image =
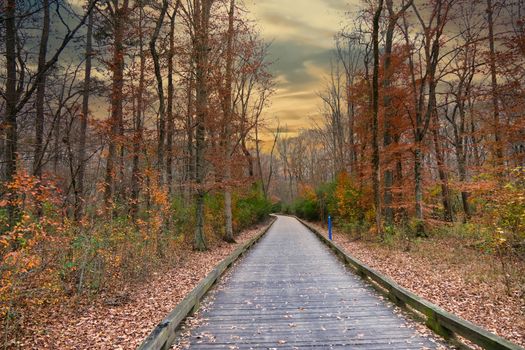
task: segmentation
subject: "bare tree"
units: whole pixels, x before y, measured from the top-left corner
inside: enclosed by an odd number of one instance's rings
[[[143,20],[144,22],[144,8],[142,3],[138,8],[139,14],[139,29],[138,33],[139,53],[139,72],[138,91],[133,94],[133,98],[137,102],[133,104],[134,108],[133,119],[133,135],[132,158],[131,188],[130,199],[131,204],[130,209],[131,219],[136,222],[139,206],[139,196],[141,188],[140,157],[142,152],[144,111],[145,76],[146,62],[144,43]]]
[[[174,105],[174,66],[175,44],[175,24],[177,15],[180,5],[180,0],[177,0],[175,7],[171,15],[169,15],[170,19],[169,38],[168,67],[168,77],[167,116],[167,131],[166,154],[166,176],[168,184],[168,188],[171,194],[173,190],[173,143],[175,128]]]
[[[225,225],[225,235],[224,240],[230,243],[234,243],[233,230],[232,205],[231,183],[231,161],[232,155],[231,128],[233,107],[232,104],[232,90],[234,50],[233,46],[235,33],[234,28],[235,0],[230,0],[230,7],[228,15],[228,25],[226,55],[226,62],[225,83],[222,103],[224,118],[224,141],[225,145],[224,150],[225,155],[224,174],[225,189],[224,190],[224,203]]]
[[[154,65],[155,75],[157,82],[157,91],[159,102],[158,138],[157,153],[157,162],[158,178],[159,184],[163,184],[164,157],[166,125],[165,114],[165,99],[163,83],[163,78],[161,72],[161,68],[159,60],[159,56],[156,47],[156,43],[164,22],[164,18],[166,15],[168,7],[168,0],[163,0],[158,19],[157,19],[155,28],[149,44],[150,50]]]
[[[196,109],[195,133],[196,145],[195,164],[196,192],[195,196],[196,214],[196,226],[194,240],[194,249],[203,251],[207,249],[204,233],[204,199],[206,192],[204,186],[206,169],[205,150],[206,119],[208,114],[208,87],[209,57],[209,31],[210,11],[214,0],[194,0],[194,7],[193,21],[194,31],[194,49],[195,65]]]
[[[494,13],[494,7],[491,0],[487,0],[487,10],[486,8],[487,16],[488,35],[489,47],[489,63],[491,79],[491,91],[492,97],[493,119],[494,147],[496,157],[495,162],[496,165],[501,166],[503,162],[503,154],[500,131],[500,110],[498,94],[498,86],[496,64],[495,39],[494,30],[494,21],[493,17]]]
[[[37,71],[28,79],[26,79],[25,72],[25,63],[20,61],[20,72],[17,66],[17,62],[19,55],[20,44],[17,40],[17,2],[13,0],[8,0],[4,2],[5,23],[5,40],[6,74],[7,76],[5,93],[4,97],[6,102],[6,115],[3,128],[6,130],[5,151],[5,161],[6,165],[5,182],[11,182],[17,173],[18,125],[17,115],[26,105],[30,100],[37,88],[45,86],[44,79],[47,73],[57,62],[61,54],[83,25],[93,9],[99,0],[93,0],[76,26],[72,28],[66,27],[67,32],[63,38],[59,43],[57,48],[51,57],[43,62],[39,62]],[[16,208],[10,205],[8,208],[10,222],[14,223],[16,216]],[[45,39],[45,34],[41,39]]]
[[[93,26],[93,13],[89,14],[87,26],[85,54],[85,65],[83,91],[82,106],[77,154],[78,168],[75,191],[75,211],[74,216],[76,220],[80,220],[82,215],[84,190],[84,181],[86,165],[86,138],[88,122],[89,108],[89,101],[91,90],[91,74],[93,50],[92,46]]]
[[[427,22],[415,4],[412,4],[412,8],[423,31],[421,42],[421,49],[423,53],[421,59],[423,66],[418,68],[422,71],[419,76],[416,66],[414,52],[408,55],[408,64],[411,83],[411,91],[414,107],[414,111],[410,114],[414,143],[413,155],[414,161],[415,213],[419,222],[417,229],[418,235],[425,235],[423,204],[423,176],[422,172],[423,160],[423,143],[436,108],[436,88],[438,81],[436,72],[440,58],[441,39],[447,19],[450,8],[454,0],[438,0],[430,6]],[[403,21],[403,33],[407,47],[412,47],[407,20],[405,15]],[[415,55],[419,55],[418,51]]]
[[[33,174],[41,179],[42,173],[42,169],[43,149],[44,123],[44,103],[46,83],[46,74],[43,74],[41,79],[36,88],[36,99],[35,103],[36,107],[35,124],[35,147],[33,165]],[[43,71],[45,67],[50,25],[49,0],[43,0],[43,19],[41,36],[39,48],[38,63],[38,71]]]
[[[374,13],[373,22],[372,42],[373,48],[373,67],[372,90],[372,144],[372,157],[373,179],[372,179],[374,195],[374,199],[376,214],[376,225],[378,233],[382,233],[382,219],[381,206],[380,183],[380,169],[379,146],[378,136],[379,130],[379,119],[378,115],[379,111],[379,38],[379,25],[381,14],[383,7],[383,0],[379,0]]]

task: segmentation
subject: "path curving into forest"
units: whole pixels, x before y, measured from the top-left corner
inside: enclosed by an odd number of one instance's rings
[[[347,269],[319,239],[296,219],[280,215],[266,235],[233,270],[230,275],[211,295],[211,301],[202,313],[199,325],[191,332],[190,349],[249,349],[298,348],[407,349],[438,349],[438,341],[417,332],[412,322],[408,320],[356,275]]]

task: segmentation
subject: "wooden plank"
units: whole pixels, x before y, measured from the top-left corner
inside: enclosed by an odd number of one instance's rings
[[[449,313],[437,306],[402,287],[390,278],[379,273],[357,259],[353,257],[337,244],[331,241],[306,222],[298,218],[295,218],[298,220],[318,237],[324,243],[328,246],[361,276],[369,279],[378,284],[384,288],[383,292],[387,291],[384,295],[388,295],[409,305],[426,316],[427,326],[441,335],[449,338],[458,335],[486,349],[505,350],[523,350],[525,349],[484,329],[454,315]]]
[[[272,221],[265,230],[255,237],[251,239],[246,243],[238,248],[216,266],[175,308],[163,321],[159,323],[138,348],[140,350],[148,350],[169,349],[175,339],[175,331],[186,317],[197,309],[201,299],[230,266],[245,252],[257,242],[261,238],[266,234],[276,220],[274,216]]]
[[[414,348],[436,349],[435,340],[417,333],[404,316],[396,313],[394,307],[348,269],[305,227],[293,218],[280,217],[256,248],[251,250],[226,281],[213,291],[213,300],[200,315],[201,322],[191,332],[190,349],[225,349],[311,348],[328,349],[334,347],[347,348],[400,350]]]

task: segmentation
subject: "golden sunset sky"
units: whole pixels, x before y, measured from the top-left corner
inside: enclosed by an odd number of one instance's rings
[[[360,0],[245,0],[245,4],[255,20],[265,41],[271,43],[269,50],[269,61],[273,62],[271,69],[277,82],[276,91],[271,100],[271,106],[263,113],[268,126],[273,130],[279,122],[282,128],[286,127],[286,131],[289,136],[293,136],[302,128],[307,128],[313,126],[315,120],[319,120],[320,116],[319,110],[320,100],[317,93],[325,87],[330,64],[330,59],[334,45],[334,36],[342,27],[350,25],[352,16],[360,6]]]

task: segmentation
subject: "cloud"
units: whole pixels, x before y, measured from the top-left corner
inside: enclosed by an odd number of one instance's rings
[[[334,36],[334,31],[322,26],[317,25],[303,18],[284,14],[282,11],[268,10],[263,12],[260,19],[264,24],[268,26],[267,30],[269,35],[274,35],[275,39],[280,40],[285,38],[315,46],[324,47],[326,46],[326,39],[330,40]]]
[[[331,8],[337,11],[340,11],[342,15],[343,14],[346,13],[356,7],[358,7],[356,2],[351,2],[347,0],[322,0],[322,2],[326,4]]]
[[[334,51],[334,36],[345,24],[345,13],[356,10],[361,0],[266,0],[247,2],[248,7],[257,21],[264,39],[271,44],[269,51],[269,60],[273,62],[271,70],[276,78],[277,90],[272,100],[272,105],[266,112],[268,123],[275,127],[280,119],[280,126],[288,126],[287,133],[292,134],[298,132],[302,129],[312,126],[313,120],[319,120],[319,99],[316,93],[323,89],[326,83],[326,77],[329,73],[330,61]]]
[[[291,40],[285,41],[274,41],[270,47],[270,60],[274,62],[271,68],[274,74],[279,77],[280,87],[287,89],[295,89],[300,87],[304,87],[310,84],[317,82],[318,76],[308,71],[308,64],[313,64],[327,67],[332,51],[331,49],[326,49],[320,48],[314,45],[309,45]]]

